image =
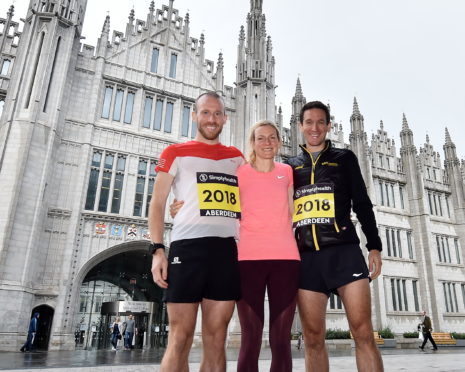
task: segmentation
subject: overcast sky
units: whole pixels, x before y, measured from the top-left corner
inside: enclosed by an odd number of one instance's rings
[[[370,142],[382,119],[389,136],[395,140],[397,151],[400,147],[400,133],[404,113],[413,132],[417,149],[425,143],[426,133],[444,161],[443,146],[447,126],[460,158],[465,158],[465,0],[391,0],[387,1],[359,0],[286,0],[264,0],[263,8],[267,21],[267,32],[272,38],[276,63],[277,105],[282,105],[285,125],[289,122],[291,103],[298,75],[307,101],[319,99],[330,104],[337,123],[342,122],[346,143],[350,130],[349,118],[352,112],[353,96],[357,97],[360,109],[365,119],[365,128]],[[189,10],[192,37],[199,37],[201,32],[205,33],[206,58],[217,61],[218,53],[223,52],[227,85],[233,85],[235,77],[236,52],[240,26],[244,25],[250,6],[250,0],[225,1],[217,0],[175,0],[174,5],[183,17]],[[130,9],[134,6],[136,18],[146,20],[150,0],[88,0],[84,29],[85,43],[95,45],[108,10],[111,17],[111,29],[124,31]],[[24,17],[29,0],[15,0],[15,18]],[[5,17],[9,0],[1,0],[0,5],[0,16]],[[157,0],[155,4],[157,9],[170,0]]]

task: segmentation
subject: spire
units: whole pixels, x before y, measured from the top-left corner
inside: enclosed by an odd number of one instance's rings
[[[149,9],[150,13],[153,13],[155,9],[155,2],[152,0],[150,4]]]
[[[299,98],[303,96],[303,94],[301,86],[300,77],[298,77],[296,86],[295,97],[299,97]]]
[[[108,13],[103,24],[102,33],[104,33],[109,34],[110,30],[110,16]]]
[[[217,69],[222,69],[224,68],[223,55],[220,51],[217,64]]]
[[[445,143],[448,144],[452,144],[452,142],[447,126],[445,129]]]
[[[380,120],[380,128],[383,132],[384,130],[384,125],[383,120]]]
[[[282,114],[282,109],[281,104],[278,108],[278,113],[281,114]]]
[[[245,34],[244,27],[245,26],[241,25],[239,37],[239,41],[242,41],[242,43],[245,39]]]
[[[361,114],[359,108],[357,100],[355,96],[354,95],[353,110],[353,115],[359,115]]]
[[[185,16],[185,23],[188,24],[189,24],[190,20],[190,15],[188,11]]]
[[[134,9],[135,8],[131,9],[130,14],[128,18],[130,23],[132,24],[135,18],[135,13]]]
[[[408,130],[409,128],[405,113],[403,113],[403,119],[402,126],[402,130]]]
[[[267,51],[271,51],[272,49],[272,45],[271,36],[268,36],[267,38],[267,42],[266,47]]]
[[[428,134],[426,134],[426,144],[429,144],[430,143],[430,139]]]
[[[14,5],[11,5],[8,12],[7,13],[7,18],[12,18],[14,15]]]
[[[205,37],[204,33],[201,33],[200,39],[200,43],[203,47],[203,44],[205,44]]]

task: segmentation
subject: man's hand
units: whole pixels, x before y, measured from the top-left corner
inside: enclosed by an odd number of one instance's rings
[[[165,253],[164,249],[158,249],[152,256],[152,265],[151,270],[153,277],[154,282],[161,288],[168,288],[167,278],[167,274],[168,262]]]
[[[183,206],[184,202],[185,201],[179,201],[176,199],[174,199],[172,204],[170,206],[170,215],[173,219],[174,218],[181,208]]]
[[[381,252],[375,249],[371,249],[373,250],[369,251],[368,258],[370,276],[372,280],[376,279],[381,273],[382,260],[381,257]]]

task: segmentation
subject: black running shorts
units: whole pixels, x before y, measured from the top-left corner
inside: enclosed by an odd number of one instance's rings
[[[337,294],[338,288],[357,280],[369,278],[369,271],[360,247],[357,245],[340,245],[336,246],[323,248],[318,251],[306,251],[300,252],[301,256],[300,284],[298,288],[312,291],[324,293],[329,296],[331,292]]]
[[[168,257],[168,288],[165,293],[164,301],[176,303],[188,303],[201,302],[203,298],[219,301],[239,300],[240,296],[240,282],[236,242],[234,238],[204,237],[205,238],[188,239],[175,241],[171,244]]]

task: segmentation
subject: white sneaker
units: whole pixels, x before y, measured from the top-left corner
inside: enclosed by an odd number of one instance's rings
[[[117,349],[114,347],[112,347],[112,350],[115,351]]]

